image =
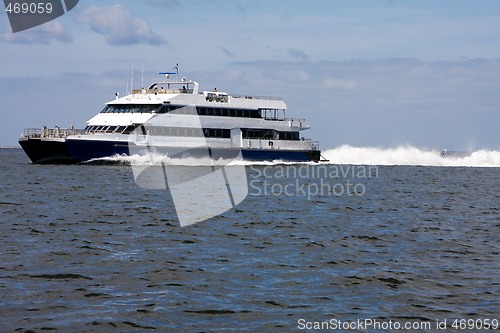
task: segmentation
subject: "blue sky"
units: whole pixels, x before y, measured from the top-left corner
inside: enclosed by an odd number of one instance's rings
[[[462,150],[485,148],[500,150],[500,1],[478,1],[444,0],[440,1],[364,0],[346,1],[324,0],[305,1],[199,0],[157,0],[105,1],[81,0],[77,7],[63,17],[36,28],[12,35],[5,12],[0,13],[0,112],[2,118],[0,145],[15,145],[23,128],[60,125],[81,127],[111,99],[116,91],[125,92],[134,65],[134,85],[140,85],[142,65],[146,83],[157,79],[155,72],[171,69],[178,62],[184,77],[200,82],[202,89],[217,88],[235,94],[243,93],[284,97],[288,105],[289,115],[308,119],[312,128],[303,135],[319,140],[323,150],[341,145],[393,147],[401,145],[411,145],[423,148],[444,148]]]

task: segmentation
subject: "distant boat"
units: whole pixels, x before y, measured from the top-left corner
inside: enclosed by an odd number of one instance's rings
[[[436,149],[432,151],[438,154],[443,157],[447,157],[462,158],[467,157],[471,155],[471,152],[453,151],[449,151],[448,149],[444,149],[440,150],[438,149]]]
[[[311,128],[305,119],[286,118],[286,104],[281,98],[244,95],[233,95],[217,90],[199,92],[199,83],[183,79],[179,80],[176,73],[158,73],[166,76],[165,81],[152,83],[148,88],[135,89],[122,98],[116,92],[115,99],[107,103],[103,110],[88,121],[84,129],[58,128],[25,129],[19,141],[21,146],[33,163],[79,163],[91,160],[119,155],[129,155],[144,151],[155,151],[173,158],[196,157],[206,155],[207,147],[211,157],[229,157],[240,156],[243,160],[260,161],[320,161],[321,155],[318,142],[301,137],[300,132]],[[176,76],[176,80],[169,80],[172,74]],[[198,149],[202,141],[202,149]]]

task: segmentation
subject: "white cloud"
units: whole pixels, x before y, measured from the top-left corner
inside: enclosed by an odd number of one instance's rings
[[[64,43],[73,43],[73,35],[70,29],[62,25],[58,20],[51,21],[37,27],[16,33],[12,33],[11,29],[7,20],[6,19],[2,21],[3,31],[0,35],[0,40],[8,43],[25,44],[51,44],[52,41],[58,41]]]
[[[94,5],[79,12],[75,18],[76,22],[83,24],[88,24],[91,29],[96,32],[105,36],[107,42],[112,45],[125,45],[142,44],[159,45],[167,43],[164,38],[153,32],[151,28],[147,22],[140,18],[134,17],[121,5],[105,6],[100,6]]]

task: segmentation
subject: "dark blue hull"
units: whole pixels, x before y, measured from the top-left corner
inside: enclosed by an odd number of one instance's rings
[[[47,141],[43,141],[39,139],[19,140],[22,147],[33,163],[55,163],[74,164],[117,155],[130,155],[129,142],[125,141],[120,142],[110,141],[68,139],[64,142]],[[174,148],[152,148],[150,149],[160,154],[165,154],[173,158],[181,158],[192,157],[196,158],[205,157],[209,157],[215,159],[230,159],[239,158],[250,161],[272,161],[276,160],[297,162],[320,161],[320,150],[297,151],[273,149],[232,149],[210,148],[205,147],[196,149]],[[137,154],[146,153],[145,148],[133,147],[132,154],[139,153]],[[241,151],[241,158],[239,155]]]
[[[75,162],[68,149],[64,141],[48,140],[42,140],[39,138],[27,138],[25,139],[20,139],[19,143],[27,155],[33,163],[42,164],[71,164]]]
[[[129,146],[128,142],[101,141],[95,140],[66,140],[66,144],[70,153],[77,164],[78,163],[85,162],[93,159],[97,159],[106,157],[110,157],[116,155],[129,155]]]

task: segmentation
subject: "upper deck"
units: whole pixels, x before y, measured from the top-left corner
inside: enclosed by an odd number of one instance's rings
[[[125,96],[120,98],[117,93],[115,100],[108,102],[107,105],[128,104],[162,104],[183,105],[211,107],[234,108],[259,110],[272,109],[286,110],[286,105],[282,98],[276,97],[249,95],[231,95],[223,91],[219,91],[215,88],[210,91],[199,91],[199,85],[197,82],[189,81],[184,77],[180,80],[170,80],[168,74],[166,80],[152,83],[148,88],[135,89]]]

